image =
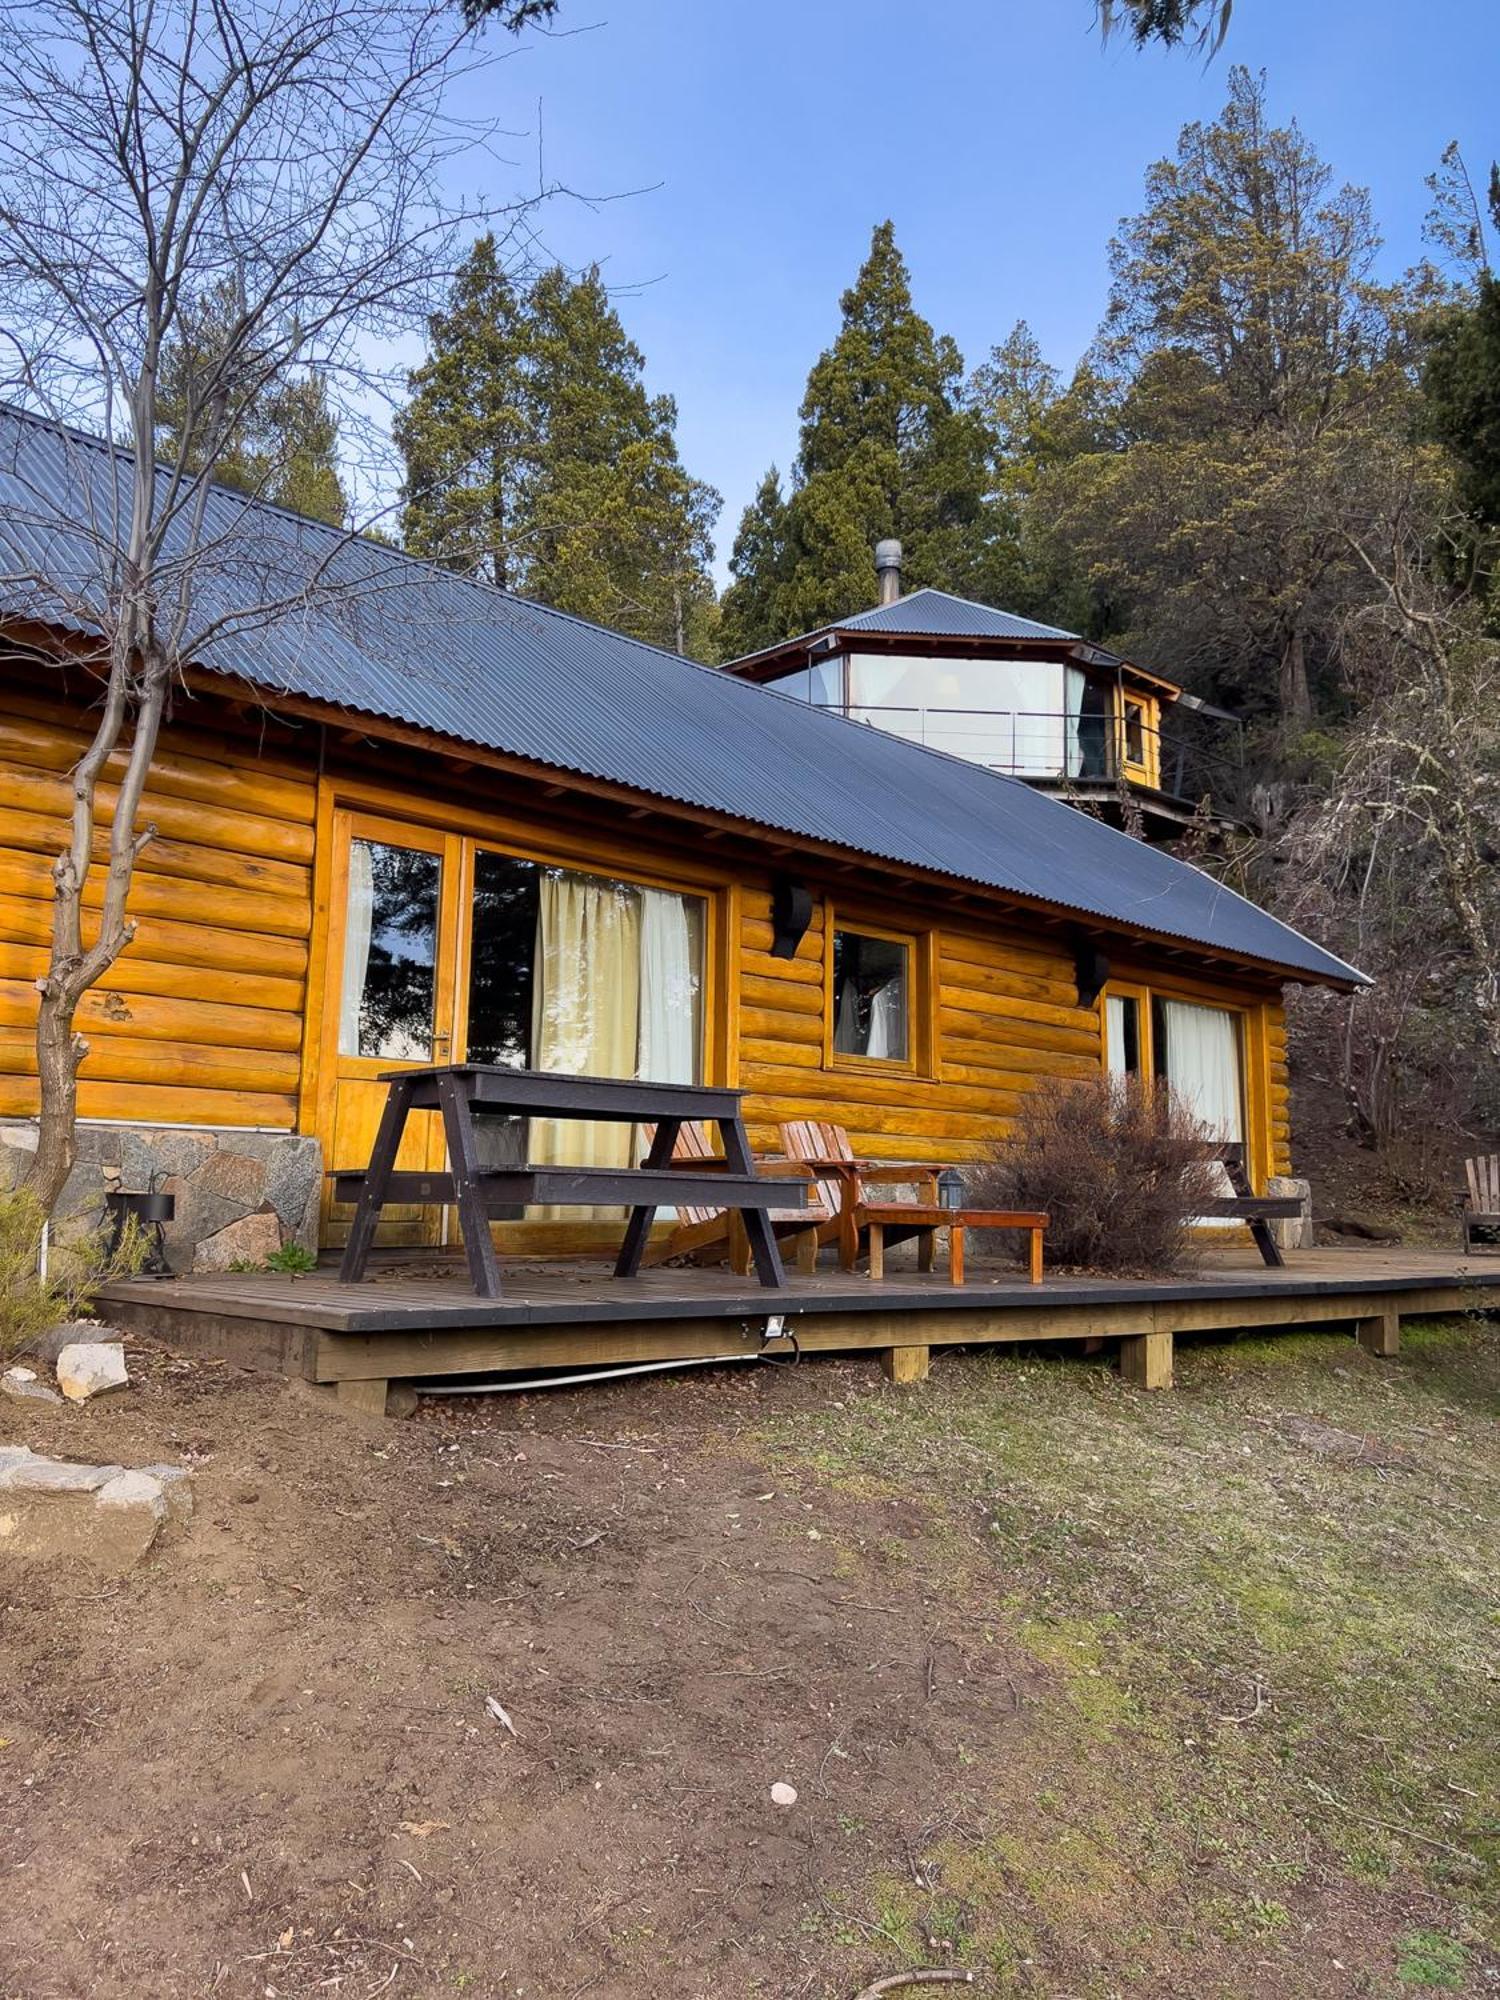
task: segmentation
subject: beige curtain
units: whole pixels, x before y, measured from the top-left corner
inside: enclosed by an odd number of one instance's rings
[[[569,1074],[631,1077],[636,1071],[639,1024],[640,915],[636,893],[599,879],[548,871],[541,875],[533,1008],[532,1060],[535,1068]],[[537,1164],[626,1165],[632,1156],[633,1131],[630,1125],[536,1118],[531,1121],[529,1158]],[[599,1215],[600,1211],[551,1206],[534,1211],[540,1218],[558,1220]]]

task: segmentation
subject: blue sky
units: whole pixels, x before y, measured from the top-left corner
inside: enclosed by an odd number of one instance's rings
[[[718,535],[721,574],[740,511],[768,463],[790,464],[806,370],[836,329],[838,296],[856,272],[875,221],[892,216],[921,310],[975,362],[1023,316],[1055,363],[1068,368],[1089,343],[1105,301],[1107,242],[1119,218],[1139,207],[1144,167],[1171,150],[1182,123],[1218,111],[1229,61],[1265,68],[1277,118],[1296,116],[1341,178],[1370,186],[1392,272],[1420,255],[1426,175],[1452,137],[1479,171],[1499,152],[1500,4],[1487,0],[1238,0],[1228,42],[1216,62],[1098,43],[1090,0],[562,0],[558,34],[529,38],[486,82],[487,105],[515,132],[516,179],[535,182],[538,117],[547,176],[608,201],[557,201],[540,219],[545,250],[571,265],[600,260],[656,388],[677,396],[684,463],[725,495]]]

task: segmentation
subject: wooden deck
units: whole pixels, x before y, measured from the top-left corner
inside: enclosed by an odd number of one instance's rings
[[[932,1345],[1050,1340],[1119,1342],[1125,1376],[1142,1387],[1170,1387],[1174,1336],[1204,1331],[1345,1324],[1374,1353],[1395,1354],[1402,1317],[1477,1310],[1500,1312],[1500,1255],[1368,1247],[1291,1252],[1285,1270],[1267,1269],[1252,1250],[1218,1252],[1190,1278],[1155,1281],[1056,1276],[1033,1288],[1012,1267],[971,1267],[970,1282],[954,1288],[941,1273],[891,1272],[880,1282],[830,1269],[793,1275],[780,1293],[717,1269],[656,1269],[622,1282],[596,1262],[508,1265],[505,1297],[476,1299],[461,1262],[393,1258],[356,1286],[327,1275],[232,1274],[116,1282],[100,1295],[113,1321],[183,1348],[338,1386],[341,1400],[358,1409],[383,1410],[389,1382],[430,1377],[793,1352],[878,1351],[897,1380],[920,1380]],[[783,1315],[786,1335],[767,1341],[768,1320]]]

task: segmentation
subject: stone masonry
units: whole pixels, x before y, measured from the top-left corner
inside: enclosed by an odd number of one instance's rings
[[[145,1192],[156,1175],[158,1188],[176,1197],[176,1218],[164,1228],[167,1254],[174,1270],[223,1270],[236,1260],[258,1261],[288,1241],[316,1250],[322,1162],[320,1143],[313,1137],[218,1128],[188,1129],[85,1124],[78,1128],[79,1158],[55,1213],[56,1226],[92,1229],[103,1219],[106,1191]],[[0,1122],[0,1186],[14,1186],[36,1145],[35,1126],[22,1121]]]

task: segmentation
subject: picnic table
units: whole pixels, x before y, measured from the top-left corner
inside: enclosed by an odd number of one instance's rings
[[[738,1089],[563,1074],[483,1064],[462,1064],[402,1070],[381,1075],[387,1096],[366,1170],[334,1172],[335,1195],[356,1206],[339,1273],[344,1283],[362,1280],[382,1208],[388,1204],[450,1204],[456,1208],[474,1290],[485,1299],[503,1295],[499,1263],[489,1225],[492,1217],[520,1205],[626,1206],[631,1209],[613,1275],[627,1279],[637,1274],[657,1209],[709,1205],[740,1210],[760,1284],[769,1288],[785,1285],[784,1269],[767,1212],[805,1204],[804,1185],[758,1175],[749,1147]],[[639,1166],[602,1167],[537,1164],[485,1166],[476,1122],[491,1117],[546,1117],[655,1126],[645,1161]],[[414,1111],[437,1111],[442,1119],[449,1163],[447,1171],[400,1170],[395,1165],[408,1118]],[[718,1126],[723,1153],[723,1169],[697,1171],[672,1163],[679,1132],[691,1120]]]

